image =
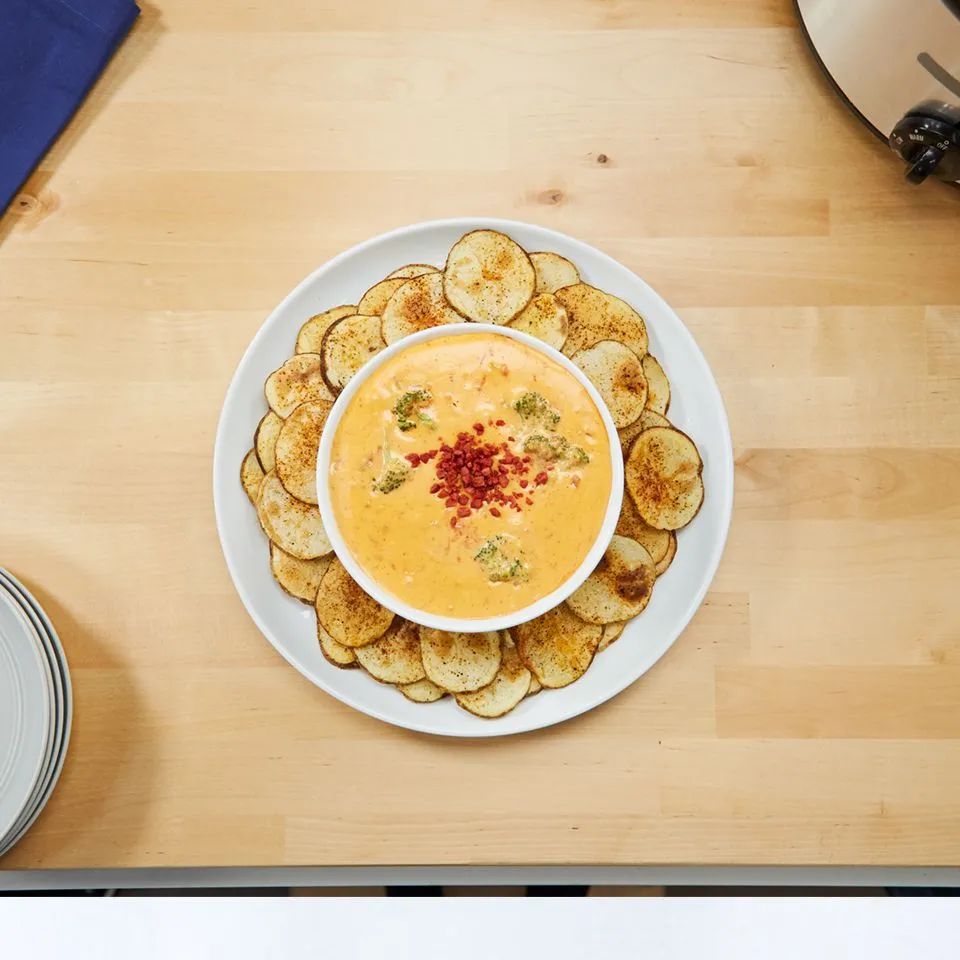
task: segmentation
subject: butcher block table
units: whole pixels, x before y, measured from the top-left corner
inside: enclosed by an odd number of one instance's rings
[[[33,589],[59,627],[77,695],[74,734],[61,783],[41,819],[0,869],[59,868],[458,865],[659,865],[958,866],[960,854],[960,192],[936,183],[907,187],[896,162],[841,106],[807,52],[788,0],[508,0],[311,3],[294,0],[147,0],[135,29],[72,124],[0,221],[0,560]],[[211,490],[212,443],[224,393],[239,357],[271,309],[300,279],[337,252],[372,235],[413,221],[467,214],[523,219],[564,231],[606,250],[648,281],[678,310],[712,364],[728,407],[736,453],[736,504],[727,550],[704,607],[660,664],[613,701],[569,723],[527,735],[477,742],[450,741],[395,729],[351,710],[300,677],[259,634],[232,587],[215,532]]]

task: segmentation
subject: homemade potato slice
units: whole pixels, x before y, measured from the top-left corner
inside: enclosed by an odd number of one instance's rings
[[[646,523],[640,515],[629,493],[625,490],[615,533],[635,540],[645,547],[655,563],[659,563],[667,553],[670,545],[671,535],[669,531],[659,530]]]
[[[505,234],[490,230],[475,230],[465,235],[455,243],[449,252],[443,276],[443,289],[447,300],[456,311],[468,319],[483,323],[506,324],[519,314],[533,298],[535,286],[535,272],[529,257],[522,247]]]
[[[511,629],[520,658],[543,687],[554,688],[564,687],[578,679],[590,666],[602,636],[601,626],[586,623],[564,603],[535,619]]]
[[[409,264],[398,268],[389,274],[386,279],[402,278],[411,279],[429,273],[439,272],[437,267],[427,264]]]
[[[419,628],[423,666],[428,678],[440,687],[452,693],[461,693],[477,690],[492,682],[500,666],[501,660],[500,635],[495,631],[479,633],[454,633],[421,627]]]
[[[356,313],[361,315],[380,316],[389,300],[399,287],[403,285],[409,278],[397,277],[389,277],[376,284],[367,291],[360,300],[357,307]]]
[[[651,410],[661,415],[665,414],[669,406],[670,400],[670,389],[669,382],[658,360],[652,355],[648,353],[643,358],[642,363],[648,386],[648,392],[646,406]]]
[[[642,431],[654,426],[660,426],[671,427],[672,425],[666,417],[659,413],[646,407],[635,422],[625,427],[618,429],[618,433],[624,458],[626,459],[633,441]]]
[[[664,415],[647,407],[642,413],[639,422],[643,430],[656,426],[669,428],[673,426],[672,424]]]
[[[598,647],[598,652],[603,651],[619,638],[623,631],[628,621],[615,621],[604,625],[603,632],[600,643]]]
[[[275,448],[277,439],[284,420],[273,411],[269,410],[260,421],[255,431],[254,442],[257,458],[265,474],[275,468]]]
[[[245,456],[241,464],[240,473],[241,484],[252,504],[256,505],[260,485],[265,474],[256,456],[255,450],[251,449]]]
[[[671,530],[668,550],[662,559],[656,563],[656,573],[658,577],[664,574],[675,558],[678,547],[678,542],[676,533]]]
[[[384,635],[394,621],[394,614],[363,591],[346,570],[338,558],[334,556],[319,585],[315,606],[318,621],[333,639],[346,646],[356,648],[372,642]]]
[[[321,358],[319,354],[302,352],[287,361],[267,378],[265,385],[265,394],[267,402],[273,412],[281,418],[285,418],[298,406],[305,401],[322,399],[332,401],[334,398],[323,378]]]
[[[701,476],[703,464],[695,444],[686,434],[674,428],[654,427],[641,432],[633,442],[625,464],[625,479],[627,488],[641,517],[649,524],[658,529],[673,530],[680,529],[692,520],[702,505],[704,490]]]
[[[428,679],[422,679],[409,684],[398,685],[399,691],[408,699],[417,703],[429,703],[437,701],[448,695],[446,690],[442,689]]]
[[[531,678],[530,685],[527,692],[526,697],[530,697],[538,693],[544,688],[535,675],[531,671]]]
[[[535,293],[552,293],[563,287],[580,283],[580,277],[577,269],[571,261],[553,252],[531,252],[529,256],[535,271]]]
[[[615,534],[601,561],[583,584],[568,598],[567,603],[578,616],[590,623],[603,625],[632,618],[641,612],[649,601],[656,578],[655,564],[647,550],[637,541]]]
[[[313,316],[301,326],[296,342],[295,353],[319,353],[323,337],[329,327],[335,322],[343,317],[359,312],[356,305],[341,305]]]
[[[313,504],[317,504],[316,475],[317,455],[321,434],[332,406],[329,401],[319,400],[304,403],[297,407],[283,423],[276,441],[275,451],[276,473],[286,490],[299,500]]]
[[[630,349],[641,359],[646,352],[648,344],[646,327],[643,319],[629,304],[614,296],[584,283],[579,283],[556,290],[555,295],[568,312],[568,335],[563,352],[571,356],[604,340],[618,341]]]
[[[304,560],[310,560],[327,555],[333,550],[325,530],[317,506],[303,502],[292,496],[284,487],[274,470],[265,475],[260,487],[257,505],[257,512],[262,527],[270,540],[291,556]]]
[[[621,428],[634,423],[642,414],[647,398],[647,383],[639,357],[630,349],[617,341],[603,340],[573,355],[572,360],[580,367],[597,389],[608,408],[616,427]]]
[[[422,680],[426,677],[421,657],[418,626],[397,617],[383,636],[366,645],[356,648],[354,652],[357,660],[368,673],[380,682],[400,685],[409,684]]]
[[[351,668],[356,667],[356,657],[354,649],[343,645],[334,640],[318,622],[317,627],[318,642],[323,655],[331,664],[340,668]]]
[[[567,334],[567,316],[565,310],[551,293],[542,293],[535,296],[519,315],[510,322],[509,326],[528,334],[559,350],[563,347]]]
[[[328,329],[321,346],[322,371],[325,382],[333,393],[339,393],[346,384],[370,358],[385,347],[381,334],[381,317],[356,314],[339,320]]]
[[[501,664],[493,680],[486,686],[473,692],[455,694],[455,699],[461,707],[477,716],[485,718],[495,718],[500,717],[511,711],[527,695],[532,675],[520,659],[512,639],[508,637],[502,640],[501,655]]]
[[[463,318],[447,303],[443,291],[443,275],[439,272],[424,274],[401,285],[388,302],[382,314],[381,335],[386,344],[392,344],[403,337],[418,331],[445,324],[462,322]]]
[[[270,555],[271,571],[274,577],[283,590],[298,599],[311,604],[315,601],[319,584],[330,562],[330,555],[310,560],[301,560],[285,552],[272,541],[270,547]]]

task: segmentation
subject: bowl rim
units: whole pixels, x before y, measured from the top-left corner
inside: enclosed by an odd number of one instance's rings
[[[429,328],[404,337],[372,356],[350,380],[337,397],[324,425],[318,450],[316,480],[319,512],[334,553],[360,587],[382,605],[408,620],[425,627],[451,632],[475,633],[503,630],[534,619],[560,604],[579,588],[600,561],[612,538],[619,518],[624,488],[624,466],[618,433],[607,405],[583,371],[567,357],[549,345],[521,331],[505,326],[466,321]],[[405,602],[380,585],[355,559],[339,528],[330,499],[329,472],[333,440],[339,425],[354,396],[374,372],[395,356],[419,344],[446,337],[469,335],[501,335],[521,343],[561,366],[586,390],[598,411],[607,434],[611,472],[610,490],[602,523],[588,551],[573,573],[549,593],[522,608],[495,616],[476,618],[446,616],[419,609]]]

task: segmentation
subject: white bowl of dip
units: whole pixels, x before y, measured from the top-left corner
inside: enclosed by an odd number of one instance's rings
[[[569,358],[536,338],[508,327],[467,322],[434,327],[405,337],[373,356],[348,383],[336,400],[324,427],[317,460],[317,492],[319,509],[330,541],[338,558],[362,589],[384,606],[406,619],[430,628],[454,632],[480,632],[502,630],[536,618],[561,603],[579,587],[600,561],[613,535],[618,520],[623,493],[623,462],[617,430],[606,405],[589,379]],[[596,409],[606,434],[610,481],[606,494],[603,518],[595,537],[576,568],[553,589],[522,607],[488,616],[459,616],[419,608],[401,599],[360,562],[348,543],[349,536],[341,529],[331,493],[331,465],[337,431],[351,404],[371,376],[398,355],[420,344],[445,338],[479,334],[502,337],[518,342],[560,367],[586,392]],[[449,597],[449,606],[456,610],[457,599],[455,593]],[[441,593],[447,588],[443,582],[436,582],[435,589]],[[455,530],[450,530],[450,537],[459,535]],[[443,437],[448,442],[456,437]]]

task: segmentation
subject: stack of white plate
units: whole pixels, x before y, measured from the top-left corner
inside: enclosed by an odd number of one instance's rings
[[[60,775],[70,735],[72,715],[72,697],[68,667],[62,646],[51,622],[35,599],[17,579],[0,567],[0,857],[16,844],[36,820],[53,790]]]

